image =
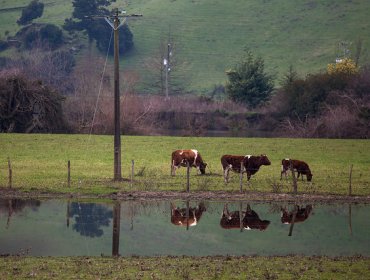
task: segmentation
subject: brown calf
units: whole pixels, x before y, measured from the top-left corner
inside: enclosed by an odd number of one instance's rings
[[[287,176],[287,170],[292,170],[291,167],[298,173],[297,177],[298,179],[301,174],[302,176],[302,181],[303,179],[303,175],[306,175],[307,181],[311,181],[313,176],[307,163],[303,161],[291,159],[284,159],[282,160],[281,171],[281,180],[284,173],[285,177]]]

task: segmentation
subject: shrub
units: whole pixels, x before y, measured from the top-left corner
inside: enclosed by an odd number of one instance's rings
[[[36,132],[64,132],[66,128],[63,121],[62,104],[63,99],[57,92],[46,86],[39,80],[30,80],[16,71],[7,70],[0,73],[0,132],[17,132],[21,133]]]
[[[22,10],[22,14],[18,21],[16,22],[20,25],[25,25],[32,22],[32,20],[42,16],[44,8],[44,4],[40,2],[37,1],[39,0],[33,0],[32,2]]]
[[[341,60],[334,64],[328,64],[327,68],[327,72],[330,74],[348,74],[350,75],[358,73],[358,69],[354,61],[348,58],[345,58]]]

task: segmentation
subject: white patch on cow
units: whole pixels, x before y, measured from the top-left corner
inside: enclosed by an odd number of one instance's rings
[[[196,218],[192,224],[189,224],[189,226],[196,226],[197,225],[197,221]]]
[[[290,159],[289,158],[285,158],[285,160],[289,161]]]
[[[246,155],[244,156],[248,158],[248,159],[253,155]]]
[[[182,149],[181,152],[178,154],[182,155],[184,151]]]
[[[281,165],[281,171],[284,171],[284,167],[285,166]]]
[[[195,154],[194,159],[194,165],[196,165],[196,160],[198,155],[198,151],[193,149],[191,151]]]
[[[194,218],[194,222],[188,225],[191,226],[196,226],[197,224],[197,220],[198,219]],[[179,220],[179,225],[187,225],[187,223],[183,223],[180,221]]]

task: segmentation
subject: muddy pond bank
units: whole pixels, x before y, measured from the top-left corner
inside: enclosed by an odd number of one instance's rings
[[[72,193],[59,193],[32,191],[33,192],[24,192],[14,189],[4,188],[0,188],[0,196],[3,198],[38,198],[36,199],[67,198],[96,199],[129,200],[172,200],[176,199],[185,200],[211,200],[218,201],[222,200],[237,201],[249,200],[256,201],[279,201],[294,202],[301,201],[326,202],[324,203],[337,202],[366,203],[370,203],[370,196],[356,196],[342,195],[320,194],[307,194],[301,193],[297,194],[287,193],[271,193],[247,191],[242,193],[238,192],[212,191],[214,192],[204,191],[191,192],[159,191],[143,191],[121,192],[116,192],[108,194],[100,195],[81,193],[76,192]]]

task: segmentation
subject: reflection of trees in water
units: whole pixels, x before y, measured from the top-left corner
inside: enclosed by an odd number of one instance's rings
[[[85,236],[92,237],[99,237],[103,235],[103,230],[99,227],[104,226],[109,226],[110,220],[113,216],[112,211],[105,206],[93,203],[80,203],[72,202],[70,208],[69,217],[74,217],[75,223],[73,226],[73,230],[77,231],[80,235]]]
[[[9,209],[11,209],[13,213],[21,212],[26,207],[30,207],[33,211],[37,211],[41,204],[42,203],[38,200],[32,199],[28,200],[20,199],[0,199],[0,212],[4,213],[8,213]]]
[[[8,228],[10,224],[11,218],[14,213],[18,213],[23,211],[26,207],[28,207],[34,211],[37,211],[41,204],[41,201],[33,199],[26,200],[22,199],[0,199],[0,213],[8,214],[6,215],[8,216],[7,221],[6,228]]]

